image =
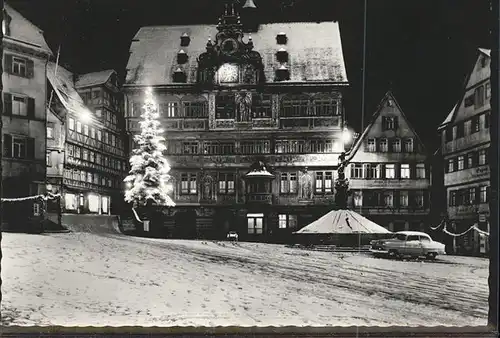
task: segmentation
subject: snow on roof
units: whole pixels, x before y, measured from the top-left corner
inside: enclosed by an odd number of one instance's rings
[[[413,235],[414,236],[426,236],[430,237],[429,235],[423,232],[415,231],[400,231],[395,233],[396,234],[401,234],[409,236]]]
[[[479,48],[479,51],[485,54],[489,57],[491,57],[491,50],[489,49]]]
[[[75,84],[75,88],[81,88],[91,86],[101,85],[105,83],[106,83],[113,73],[117,73],[115,71],[110,69],[111,70],[106,70],[84,74],[79,76]]]
[[[445,120],[441,123],[440,128],[449,123],[452,122],[455,111],[458,105],[458,103],[456,103],[453,108],[447,116]]]
[[[335,210],[328,213],[295,233],[296,234],[328,234],[339,233],[343,234],[362,233],[391,233],[390,231],[357,213],[351,210]]]
[[[268,82],[273,82],[275,78],[275,71],[280,65],[275,55],[281,46],[276,43],[276,36],[281,32],[286,32],[288,38],[286,49],[289,54],[288,68],[290,69],[290,79],[285,82],[304,82],[308,81],[329,82],[347,82],[347,77],[342,48],[339,26],[337,22],[326,22],[316,23],[297,22],[293,23],[274,23],[260,25],[259,30],[251,34],[254,45],[254,50],[260,53],[263,59],[265,76]],[[135,36],[130,47],[130,55],[127,66],[127,74],[125,83],[131,85],[164,85],[173,83],[173,73],[178,66],[177,61],[177,54],[180,44],[180,37],[186,32],[191,38],[189,46],[182,47],[188,55],[188,62],[182,66],[187,76],[187,83],[196,83],[197,57],[206,51],[206,44],[209,37],[215,38],[217,31],[216,25],[186,25],[184,26],[162,26],[142,27]],[[248,39],[249,35],[245,35],[244,42]]]
[[[52,52],[45,40],[43,33],[43,31],[36,26],[14,9],[6,2],[4,5],[5,10],[11,19],[9,26],[10,34],[4,38],[8,39],[11,38],[21,42],[28,43],[31,48],[38,49],[52,55]]]
[[[85,105],[82,99],[76,90],[73,83],[73,74],[64,68],[52,62],[48,62],[47,67],[47,77],[58,97],[67,110],[76,114],[86,113],[90,113],[90,110]]]

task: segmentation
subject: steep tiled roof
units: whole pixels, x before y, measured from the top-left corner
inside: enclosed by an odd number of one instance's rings
[[[439,127],[440,128],[444,127],[444,126],[452,121],[455,111],[456,110],[459,103],[456,103],[453,108],[447,116],[445,120],[443,121]]]
[[[438,128],[438,130],[442,128],[447,124],[451,123],[454,119],[459,107],[461,106],[465,96],[465,92],[470,79],[472,74],[472,70],[466,77],[463,86],[462,90],[462,95],[461,99],[457,102],[446,118],[441,124]],[[489,57],[491,57],[491,51],[490,49],[478,48],[479,49],[475,52],[479,52],[477,57],[481,56],[480,55],[479,53],[483,53]],[[476,57],[476,62],[478,62],[477,59]]]
[[[57,66],[52,62],[47,63],[47,78],[53,87],[56,94],[67,110],[76,114],[86,113],[90,113],[90,110],[85,105],[82,99],[75,89],[73,81],[73,74],[61,66]]]
[[[361,135],[356,141],[348,153],[348,160],[352,159],[358,150],[376,121],[382,111],[383,105],[387,100],[391,99],[394,103],[402,117],[407,121],[409,128],[415,136],[417,142],[425,149],[424,144],[407,118],[391,91],[388,91],[384,96],[377,108],[374,114],[373,114],[369,123]]]
[[[9,5],[10,4],[5,3],[4,6],[7,13],[11,18],[9,26],[10,30],[9,35],[5,37],[8,41],[9,37],[21,42],[28,43],[31,48],[39,49],[39,50],[52,55],[52,52],[46,42],[43,33],[43,31],[36,26]]]
[[[491,50],[489,49],[479,48],[479,51],[485,54],[489,57],[491,57]]]
[[[113,70],[104,70],[102,71],[89,73],[78,76],[78,78],[75,84],[75,88],[81,88],[90,86],[101,85],[105,83],[106,83],[113,73],[117,73]]]
[[[260,53],[263,59],[264,69],[267,83],[275,80],[275,70],[281,65],[276,59],[276,52],[283,46],[289,54],[290,79],[285,82],[305,82],[309,81],[326,82],[347,82],[347,78],[338,23],[334,22],[308,23],[300,22],[295,23],[274,23],[260,25],[259,30],[251,35],[254,45],[254,50]],[[177,62],[177,53],[182,49],[188,54],[189,60],[185,65],[181,65],[187,76],[187,84],[196,82],[197,57],[206,50],[206,44],[209,37],[214,41],[217,30],[215,25],[188,25],[186,26],[164,26],[144,27],[140,29],[134,38],[130,48],[130,55],[127,66],[127,74],[125,83],[131,85],[164,85],[172,83],[173,73],[179,66]],[[288,38],[286,45],[277,45],[276,37],[279,32],[284,32]],[[183,33],[187,33],[191,38],[189,46],[180,47],[180,38]],[[249,39],[247,33],[243,40]]]

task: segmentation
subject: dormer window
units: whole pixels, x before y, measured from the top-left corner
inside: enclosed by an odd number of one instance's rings
[[[186,83],[186,75],[180,67],[174,72],[173,77],[173,81],[176,82],[182,83]]]
[[[182,64],[186,63],[188,59],[188,55],[187,54],[184,50],[180,50],[177,55],[177,60],[178,64]]]
[[[280,34],[279,32],[276,38],[277,44],[283,45],[287,43],[287,37],[285,33],[284,32],[280,32]]]
[[[276,72],[276,77],[277,81],[282,81],[289,80],[290,78],[289,69],[284,65],[282,65]]]
[[[480,63],[481,61],[481,67],[483,68],[487,66],[487,61],[488,61],[486,56],[482,56]]]
[[[288,60],[288,53],[284,48],[280,48],[276,54],[276,55],[278,62],[283,63],[287,62]]]
[[[181,46],[185,47],[186,45],[187,47],[190,43],[190,38],[188,34],[187,33],[183,33],[181,37]]]
[[[9,36],[10,34],[10,26],[11,18],[4,9],[3,13],[2,30],[3,35],[5,36]]]

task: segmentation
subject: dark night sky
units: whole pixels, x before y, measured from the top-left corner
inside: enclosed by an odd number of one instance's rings
[[[368,0],[366,64],[367,72],[365,110],[368,121],[380,99],[388,89],[392,89],[400,105],[432,152],[436,146],[436,128],[444,119],[459,97],[466,73],[472,68],[477,47],[491,48],[490,30],[492,19],[488,0]],[[114,68],[123,76],[131,40],[141,26],[198,23],[216,23],[220,10],[220,0],[7,0],[11,5],[44,31],[48,42],[55,53],[61,45],[61,61],[72,66],[72,71],[85,72]],[[346,101],[346,111],[351,125],[358,127],[362,108],[363,7],[364,0],[254,0],[260,11],[262,22],[283,21],[309,21],[338,20],[340,24],[344,55],[351,88]]]

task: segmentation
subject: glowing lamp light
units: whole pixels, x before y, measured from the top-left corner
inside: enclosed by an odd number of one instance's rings
[[[89,111],[84,110],[80,115],[80,119],[82,122],[86,122],[90,121],[91,117],[91,115]]]
[[[342,139],[344,143],[347,143],[351,141],[353,136],[351,132],[349,131],[347,127],[344,127],[343,131],[342,132]]]

